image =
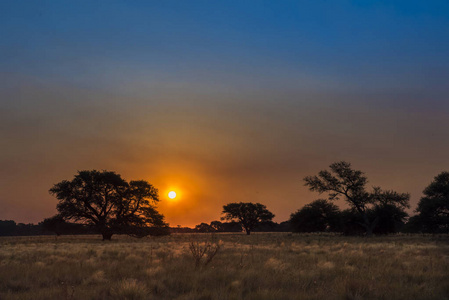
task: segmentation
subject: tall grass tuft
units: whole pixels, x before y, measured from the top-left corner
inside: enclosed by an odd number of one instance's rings
[[[129,278],[130,279],[125,279],[119,282],[118,286],[111,290],[111,295],[113,299],[122,300],[140,300],[149,299],[150,295],[149,295],[147,287],[143,283],[139,282],[135,279]]]

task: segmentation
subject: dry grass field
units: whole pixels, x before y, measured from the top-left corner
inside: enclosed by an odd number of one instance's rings
[[[392,236],[367,238],[324,235],[303,235],[276,233],[257,233],[250,236],[239,234],[175,234],[167,237],[136,239],[123,236],[114,236],[112,242],[102,242],[99,236],[31,237],[0,237],[0,299],[211,299],[449,299],[449,236]],[[191,250],[202,252],[207,242],[210,246],[209,250],[197,264]]]

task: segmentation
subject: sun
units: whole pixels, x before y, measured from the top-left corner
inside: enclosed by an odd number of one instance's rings
[[[176,192],[172,191],[171,190],[168,194],[168,196],[171,200],[172,199],[176,198]]]

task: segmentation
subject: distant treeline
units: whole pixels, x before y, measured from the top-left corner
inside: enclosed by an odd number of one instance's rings
[[[55,232],[55,228],[46,228],[43,221],[37,224],[31,224],[17,223],[12,220],[0,220],[0,236],[33,236],[37,235],[72,234],[95,234],[92,228],[85,226],[81,224],[67,223],[60,226]]]
[[[356,214],[350,214],[349,211],[344,211],[337,216],[331,216],[331,220],[320,219],[320,218],[307,219],[307,217],[301,218],[304,222],[298,223],[294,220],[285,221],[280,223],[272,222],[264,222],[260,223],[254,228],[253,232],[338,232],[347,235],[362,235],[363,231]],[[66,222],[50,225],[43,222],[36,224],[31,224],[17,223],[12,220],[0,220],[0,236],[26,236],[49,235],[83,235],[98,234],[95,228],[81,224],[71,223]],[[242,227],[239,222],[226,222],[214,221],[210,223],[201,223],[193,228],[187,227],[169,227],[170,233],[205,233],[220,232],[235,233],[242,232]],[[425,232],[414,222],[414,218],[412,218],[406,223],[399,221],[391,223],[386,223],[390,226],[381,226],[373,233],[378,234],[396,233],[400,232],[409,233]],[[385,222],[380,223],[385,225]]]
[[[98,234],[98,231],[93,227],[80,224],[66,222],[50,223],[47,218],[46,220],[37,224],[31,224],[17,223],[12,220],[0,220],[0,236],[25,236],[48,235],[81,235]],[[237,222],[225,222],[216,221],[211,222],[212,226],[206,223],[202,223],[194,228],[184,227],[169,227],[170,234],[171,233],[223,232],[242,232],[242,226]],[[289,221],[280,223],[270,222],[261,223],[253,230],[256,232],[291,232]]]
[[[209,224],[203,223],[196,225],[194,229],[190,229],[190,232],[242,232],[242,225],[238,222],[234,221],[228,222],[213,221]],[[291,230],[290,222],[288,221],[278,223],[270,221],[266,221],[264,222],[260,222],[254,227],[253,232],[290,232]]]

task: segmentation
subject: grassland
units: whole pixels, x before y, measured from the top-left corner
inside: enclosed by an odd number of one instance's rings
[[[102,242],[99,236],[33,237],[0,237],[0,299],[208,299],[449,299],[449,236],[396,236],[365,238],[322,235],[302,235],[258,233],[250,236],[239,234],[177,234],[165,237],[137,239],[123,236],[114,236],[112,242]],[[221,247],[207,266],[203,260],[197,267],[190,249],[192,245],[202,248],[207,243]]]

